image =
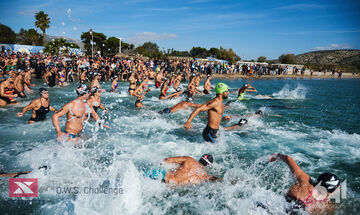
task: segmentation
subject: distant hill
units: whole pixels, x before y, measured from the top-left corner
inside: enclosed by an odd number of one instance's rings
[[[315,51],[302,54],[295,56],[295,59],[298,64],[318,66],[337,66],[345,68],[351,73],[353,69],[357,72],[360,72],[360,49],[350,49],[348,50],[333,50]]]

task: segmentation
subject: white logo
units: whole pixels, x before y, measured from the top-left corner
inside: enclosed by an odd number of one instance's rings
[[[14,194],[24,194],[22,193],[29,194],[33,194],[34,192],[29,188],[33,182],[23,182],[25,183],[19,182],[15,182],[15,184],[17,184],[19,188],[15,190]]]

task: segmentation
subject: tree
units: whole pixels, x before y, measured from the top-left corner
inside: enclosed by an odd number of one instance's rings
[[[46,35],[45,30],[50,27],[50,17],[49,19],[48,14],[45,14],[44,11],[41,11],[35,14],[35,16],[36,21],[35,22],[35,26],[40,29],[43,33],[43,44],[45,44]]]
[[[93,38],[94,46],[93,44],[94,50],[94,54],[98,53],[97,52],[97,51],[101,51],[103,48],[103,44],[107,45],[106,44],[107,40],[106,41],[106,37],[103,33],[93,32]],[[81,35],[81,39],[84,44],[84,47],[86,51],[86,54],[90,55],[92,54],[91,47],[92,49],[91,42],[92,37],[91,34],[88,32],[83,32]]]
[[[149,42],[145,42],[143,45],[136,48],[137,52],[145,56],[152,58],[159,58],[163,55],[162,54],[159,49],[158,45],[155,43]]]
[[[44,52],[53,54],[59,54],[61,50],[61,53],[67,53],[69,52],[69,48],[79,48],[79,46],[77,44],[73,43],[69,43],[63,38],[57,38],[52,41],[46,44],[44,48]]]
[[[18,34],[17,33],[16,42],[17,44],[28,45],[42,45],[42,41],[41,34],[40,34],[34,29],[33,28],[26,30],[22,28],[21,28]]]
[[[16,33],[9,27],[0,23],[0,43],[14,44],[16,40]]]
[[[279,58],[279,62],[282,64],[295,64],[296,60],[295,62],[295,55],[293,54],[282,54]]]
[[[264,56],[260,56],[259,58],[258,56],[257,62],[264,62],[268,59]]]
[[[113,55],[119,52],[119,39],[115,37],[109,37],[106,42],[104,53],[108,54]],[[125,50],[129,50],[134,49],[134,45],[133,44],[129,44],[125,42],[122,41],[121,43],[121,47],[122,51]]]
[[[193,47],[190,51],[191,56],[195,58],[195,57],[200,58],[204,58],[208,56],[208,52],[206,48],[197,47]]]

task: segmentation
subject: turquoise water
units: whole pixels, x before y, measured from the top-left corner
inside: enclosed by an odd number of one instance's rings
[[[347,198],[340,201],[338,212],[342,214],[359,214],[360,208],[360,80],[349,79],[339,80],[279,80],[255,80],[250,82],[261,94],[270,95],[275,99],[260,99],[252,93],[245,94],[250,100],[232,103],[225,113],[231,115],[240,115],[252,113],[260,108],[266,115],[260,118],[250,117],[248,126],[242,130],[226,132],[220,128],[217,144],[203,143],[201,132],[206,125],[207,113],[200,113],[192,123],[193,129],[188,132],[184,130],[183,126],[192,110],[187,110],[167,115],[158,115],[158,111],[176,104],[184,98],[171,101],[158,101],[159,90],[153,87],[143,102],[147,107],[140,110],[134,109],[135,98],[127,95],[128,83],[120,83],[120,93],[102,93],[102,102],[110,111],[109,115],[99,112],[112,129],[102,129],[95,126],[91,120],[84,130],[82,147],[75,147],[70,143],[58,143],[49,113],[47,121],[29,125],[30,112],[22,118],[17,118],[16,113],[38,95],[33,94],[16,105],[6,108],[0,108],[0,168],[7,172],[34,170],[31,174],[21,177],[38,178],[40,199],[45,201],[39,204],[0,204],[0,210],[9,213],[14,211],[38,214],[216,214],[285,214],[285,209],[288,205],[283,196],[293,182],[292,176],[286,165],[280,162],[268,164],[267,155],[278,152],[291,155],[305,171],[314,178],[324,171],[331,171],[347,182]],[[169,188],[160,182],[143,177],[143,170],[157,166],[166,157],[185,155],[191,156],[197,159],[204,153],[210,153],[214,156],[215,164],[209,173],[224,178],[222,182],[205,184],[180,188]],[[74,90],[77,85],[71,84],[65,88],[56,87],[49,90],[51,104],[57,109],[76,97]],[[78,187],[82,189],[87,186],[121,188],[123,193],[116,195],[75,193],[67,194],[57,192],[60,187]],[[8,178],[0,178],[1,201],[8,200]],[[226,83],[234,90],[244,84],[247,80],[221,80]],[[214,97],[214,93],[210,95],[195,98],[194,103],[202,103]],[[230,122],[222,122],[222,128],[237,123],[238,118],[234,117]],[[37,170],[38,166],[48,165],[52,168],[45,172]],[[110,90],[110,83],[102,83],[103,88]],[[256,207],[259,202],[266,205],[267,209]],[[43,83],[35,81],[37,90]],[[229,100],[236,100],[236,95],[230,95]],[[65,118],[60,121],[62,129],[65,124]],[[220,81],[213,78],[213,85]],[[231,183],[234,179],[238,180],[236,184]]]

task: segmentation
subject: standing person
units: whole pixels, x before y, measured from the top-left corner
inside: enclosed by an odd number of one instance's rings
[[[136,89],[136,84],[137,86],[136,82],[135,73],[133,72],[132,71],[128,80],[129,82],[129,90],[128,88],[129,95],[134,95],[134,93]]]
[[[119,77],[116,75],[115,75],[111,85],[111,89],[110,92],[117,92],[118,84]]]
[[[180,86],[180,84],[182,79],[182,75],[180,73],[179,76],[178,74],[174,80],[173,87],[176,91]]]
[[[56,73],[55,68],[48,68],[48,70],[44,76],[43,77],[43,78],[48,85],[48,86],[53,87],[56,85]]]
[[[200,112],[208,111],[208,120],[206,128],[203,131],[203,137],[205,141],[215,143],[216,135],[216,134],[219,129],[222,118],[226,120],[230,120],[230,117],[224,115],[224,109],[225,107],[223,103],[223,100],[228,98],[228,94],[229,94],[227,85],[223,83],[218,83],[215,88],[216,93],[216,97],[197,108],[192,112],[184,126],[186,130],[190,130],[192,127],[191,123],[192,121],[198,114]]]
[[[99,108],[100,108],[104,110],[106,114],[107,112],[108,114],[108,110],[102,105],[101,100],[101,94],[102,90],[96,87],[94,87],[91,89],[92,95],[90,97],[89,101],[91,105],[97,114],[98,107]]]
[[[19,74],[16,77],[14,81],[14,85],[15,93],[19,95],[18,96],[22,98],[26,98],[26,96],[24,92],[25,88],[28,91],[32,92],[27,86],[24,81],[25,71],[23,70],[19,70]]]
[[[310,176],[303,171],[294,160],[290,156],[278,153],[273,155],[274,156],[269,157],[269,162],[273,162],[279,160],[281,160],[286,163],[289,167],[296,180],[295,184],[289,189],[286,195],[286,200],[289,202],[293,202],[296,204],[289,210],[295,210],[304,209],[311,213],[320,214],[331,212],[335,212],[333,205],[330,200],[331,195],[340,185],[340,179],[335,175],[331,173],[324,173],[319,176],[316,183],[312,182]],[[320,185],[327,190],[325,197],[324,193],[320,193],[318,187]]]
[[[170,82],[169,79],[165,78],[165,79],[161,87],[161,92],[159,96],[160,101],[161,100],[164,100],[176,98],[180,96],[182,92],[181,90],[178,91],[167,96],[167,94],[168,86],[170,85],[169,82]]]
[[[213,89],[212,85],[211,87],[211,81],[210,83],[211,79],[211,75],[207,75],[207,78],[204,83],[204,89],[203,93],[206,94],[210,94],[212,88]]]
[[[142,103],[143,100],[145,95],[150,91],[150,89],[146,87],[146,84],[148,80],[149,79],[145,79],[142,83],[139,84],[133,94],[137,99],[135,103],[135,107],[137,108],[141,108],[145,106]],[[146,91],[143,90],[147,89],[146,90]]]
[[[102,124],[99,119],[100,119],[88,100],[90,96],[90,91],[86,85],[82,84],[76,90],[78,97],[74,100],[68,103],[61,108],[57,113],[53,114],[52,119],[53,124],[55,128],[59,140],[77,140],[77,139],[82,131],[84,126],[84,122],[90,119],[91,114],[98,124],[103,126],[109,128],[108,126]],[[65,133],[60,130],[59,118],[66,114],[67,115],[67,119],[65,127]]]
[[[12,98],[17,97],[18,97],[18,94],[14,94],[14,78],[7,76],[6,76],[4,81],[0,84],[0,107],[4,107],[8,105],[9,104],[17,104],[17,101],[14,99]]]
[[[26,112],[30,110],[32,110],[32,115],[28,122],[30,124],[40,121],[44,121],[46,118],[46,114],[50,111],[56,112],[56,110],[50,105],[49,100],[49,95],[47,89],[43,88],[39,89],[40,98],[38,98],[34,100],[28,105],[24,107],[22,111],[17,114],[18,117],[23,117]]]
[[[101,78],[101,74],[99,73],[94,73],[94,78],[90,86],[90,89],[93,89],[93,87],[98,87],[96,88],[101,89],[101,85],[100,85],[99,81]],[[105,92],[104,88],[103,91]]]

